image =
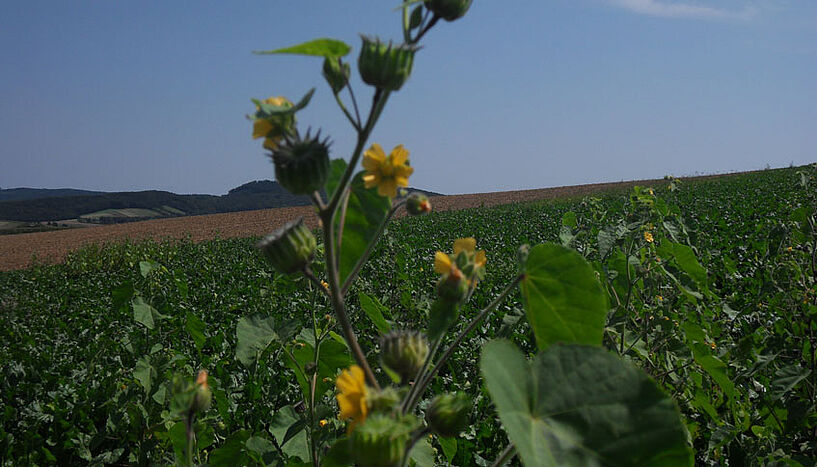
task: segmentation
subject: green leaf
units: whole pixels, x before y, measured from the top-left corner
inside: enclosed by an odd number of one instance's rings
[[[535,246],[530,251],[526,265],[526,275],[520,286],[528,320],[534,332],[539,349],[544,349],[556,342],[601,345],[608,305],[606,295],[600,285],[590,264],[576,252],[555,244],[548,243]]]
[[[699,287],[703,290],[706,290],[707,284],[707,271],[698,261],[693,250],[689,246],[665,240],[658,246],[657,251],[660,256],[667,259],[674,258],[675,262],[681,270],[689,276],[695,283]]]
[[[286,442],[289,438],[286,437],[287,433],[290,429],[301,421],[301,419],[291,405],[287,405],[275,412],[270,423],[269,431],[280,445]]]
[[[246,367],[251,367],[256,360],[259,354],[265,350],[273,341],[277,341],[278,337],[274,325],[274,321],[272,317],[267,317],[260,315],[256,315],[248,317],[244,317],[239,320],[236,330],[237,341],[236,350],[236,358]]]
[[[208,465],[216,467],[222,466],[249,465],[251,461],[245,451],[246,442],[250,437],[252,433],[248,430],[239,430],[231,435],[219,448],[211,452],[208,458]]]
[[[412,448],[409,454],[409,457],[412,465],[419,467],[431,467],[435,466],[435,455],[434,450],[427,437],[422,437]]]
[[[457,451],[457,439],[453,437],[439,437],[438,441],[442,449],[444,455],[450,464],[452,462]]]
[[[330,198],[333,196],[347,167],[346,161],[342,159],[333,159],[330,163],[330,169],[326,184],[326,191]]]
[[[150,330],[154,329],[154,313],[158,314],[158,312],[140,296],[138,296],[132,299],[131,304],[135,321],[143,325]]]
[[[349,192],[342,238],[339,247],[339,269],[341,284],[345,281],[371,241],[373,241],[381,223],[385,220],[391,207],[391,202],[389,198],[378,195],[376,188],[366,189],[363,180],[363,172],[359,172],[352,180]],[[337,222],[340,222],[341,215],[337,215]],[[339,224],[336,229],[340,228]]]
[[[201,352],[202,349],[207,339],[204,333],[205,324],[199,317],[188,311],[185,327],[192,339],[198,351]]]
[[[375,298],[369,296],[362,292],[359,292],[359,299],[361,307],[364,312],[372,321],[380,333],[385,334],[391,330],[391,327],[385,319],[383,315],[383,311],[388,311],[388,308],[383,305]]]
[[[146,394],[150,394],[152,387],[153,374],[155,373],[148,356],[143,356],[138,360],[132,373],[134,378],[140,383],[145,390]]]
[[[338,40],[326,38],[320,38],[296,45],[268,51],[254,51],[253,53],[261,55],[276,54],[291,54],[313,56],[318,56],[328,58],[337,58],[345,56],[351,51],[351,47],[343,42]]]
[[[513,344],[505,340],[494,340],[483,347],[481,366],[486,386],[496,406],[500,419],[525,466],[599,465],[620,466],[646,465],[657,466],[693,466],[693,455],[686,442],[686,433],[676,406],[644,372],[600,348],[590,346],[564,345],[552,346],[535,358],[531,365]]]
[[[733,400],[735,396],[735,388],[734,384],[727,373],[727,365],[715,356],[711,354],[711,350],[708,345],[700,343],[696,343],[691,346],[694,359],[701,367],[721,388],[726,396]]]
[[[158,263],[153,261],[141,261],[139,264],[140,269],[140,273],[143,278],[147,278],[150,273],[155,270],[160,270],[162,266]]]

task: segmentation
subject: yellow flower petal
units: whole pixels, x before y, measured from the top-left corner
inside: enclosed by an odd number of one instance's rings
[[[480,267],[484,267],[487,261],[486,255],[484,250],[479,250],[476,254],[475,261],[476,265]]]
[[[363,178],[364,184],[367,189],[371,188],[378,185],[379,183],[380,177],[377,175],[364,175]]]
[[[265,119],[256,119],[253,125],[253,129],[252,138],[255,139],[266,137],[269,132],[273,130],[273,126],[271,122]]]
[[[382,178],[378,186],[378,194],[381,196],[388,197],[392,198],[396,196],[397,192],[397,184],[393,178]]]
[[[472,252],[475,250],[476,244],[476,240],[472,237],[467,238],[463,238],[457,239],[454,243],[453,248],[454,256],[458,255],[461,251]]]
[[[397,186],[404,187],[408,187],[408,177],[396,176],[394,179]]]
[[[393,165],[398,166],[405,165],[408,159],[409,151],[404,148],[402,144],[397,146],[392,150],[391,155]]]
[[[451,268],[452,264],[450,257],[445,253],[437,251],[435,255],[434,268],[435,272],[439,274],[445,274],[449,272]]]

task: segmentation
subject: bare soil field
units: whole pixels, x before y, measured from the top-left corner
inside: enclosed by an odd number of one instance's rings
[[[181,217],[49,232],[40,232],[0,236],[0,271],[5,271],[26,268],[35,261],[40,264],[62,262],[68,253],[88,245],[120,242],[126,240],[136,241],[146,239],[165,240],[190,238],[195,242],[219,238],[250,237],[265,235],[273,231],[287,222],[303,216],[310,227],[315,227],[318,220],[311,206],[302,206],[197,216]],[[635,185],[647,185],[656,186],[665,184],[665,180],[640,180],[527,190],[442,196],[430,198],[434,211],[442,211],[495,206],[514,203],[567,198],[627,189]]]

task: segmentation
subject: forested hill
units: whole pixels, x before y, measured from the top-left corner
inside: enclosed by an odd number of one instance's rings
[[[117,192],[113,193],[77,194],[21,200],[4,200],[0,197],[0,220],[35,222],[74,219],[108,210],[140,209],[154,211],[156,217],[166,217],[172,215],[198,215],[304,205],[310,204],[308,197],[292,195],[276,182],[267,180],[250,182],[230,190],[226,195],[202,195],[198,194],[182,195],[164,191]],[[9,191],[35,189],[15,189],[13,190],[0,190],[0,194]],[[109,214],[102,213],[97,217],[104,217]],[[431,195],[435,193],[424,192]]]

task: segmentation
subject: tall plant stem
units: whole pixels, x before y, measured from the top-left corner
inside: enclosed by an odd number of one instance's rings
[[[453,353],[456,348],[465,338],[472,331],[486,318],[488,314],[496,308],[515,288],[525,277],[524,273],[519,275],[486,307],[481,311],[457,337],[424,379],[420,382],[412,398],[408,403],[405,412],[407,413],[411,412],[419,401],[428,385],[447,360]]]
[[[346,312],[344,299],[340,287],[337,258],[335,254],[334,238],[334,226],[332,220],[332,212],[324,211],[321,216],[324,226],[323,231],[327,271],[330,287],[330,299],[346,341],[350,348],[357,363],[363,370],[370,385],[379,390],[379,385],[360,346]]]

